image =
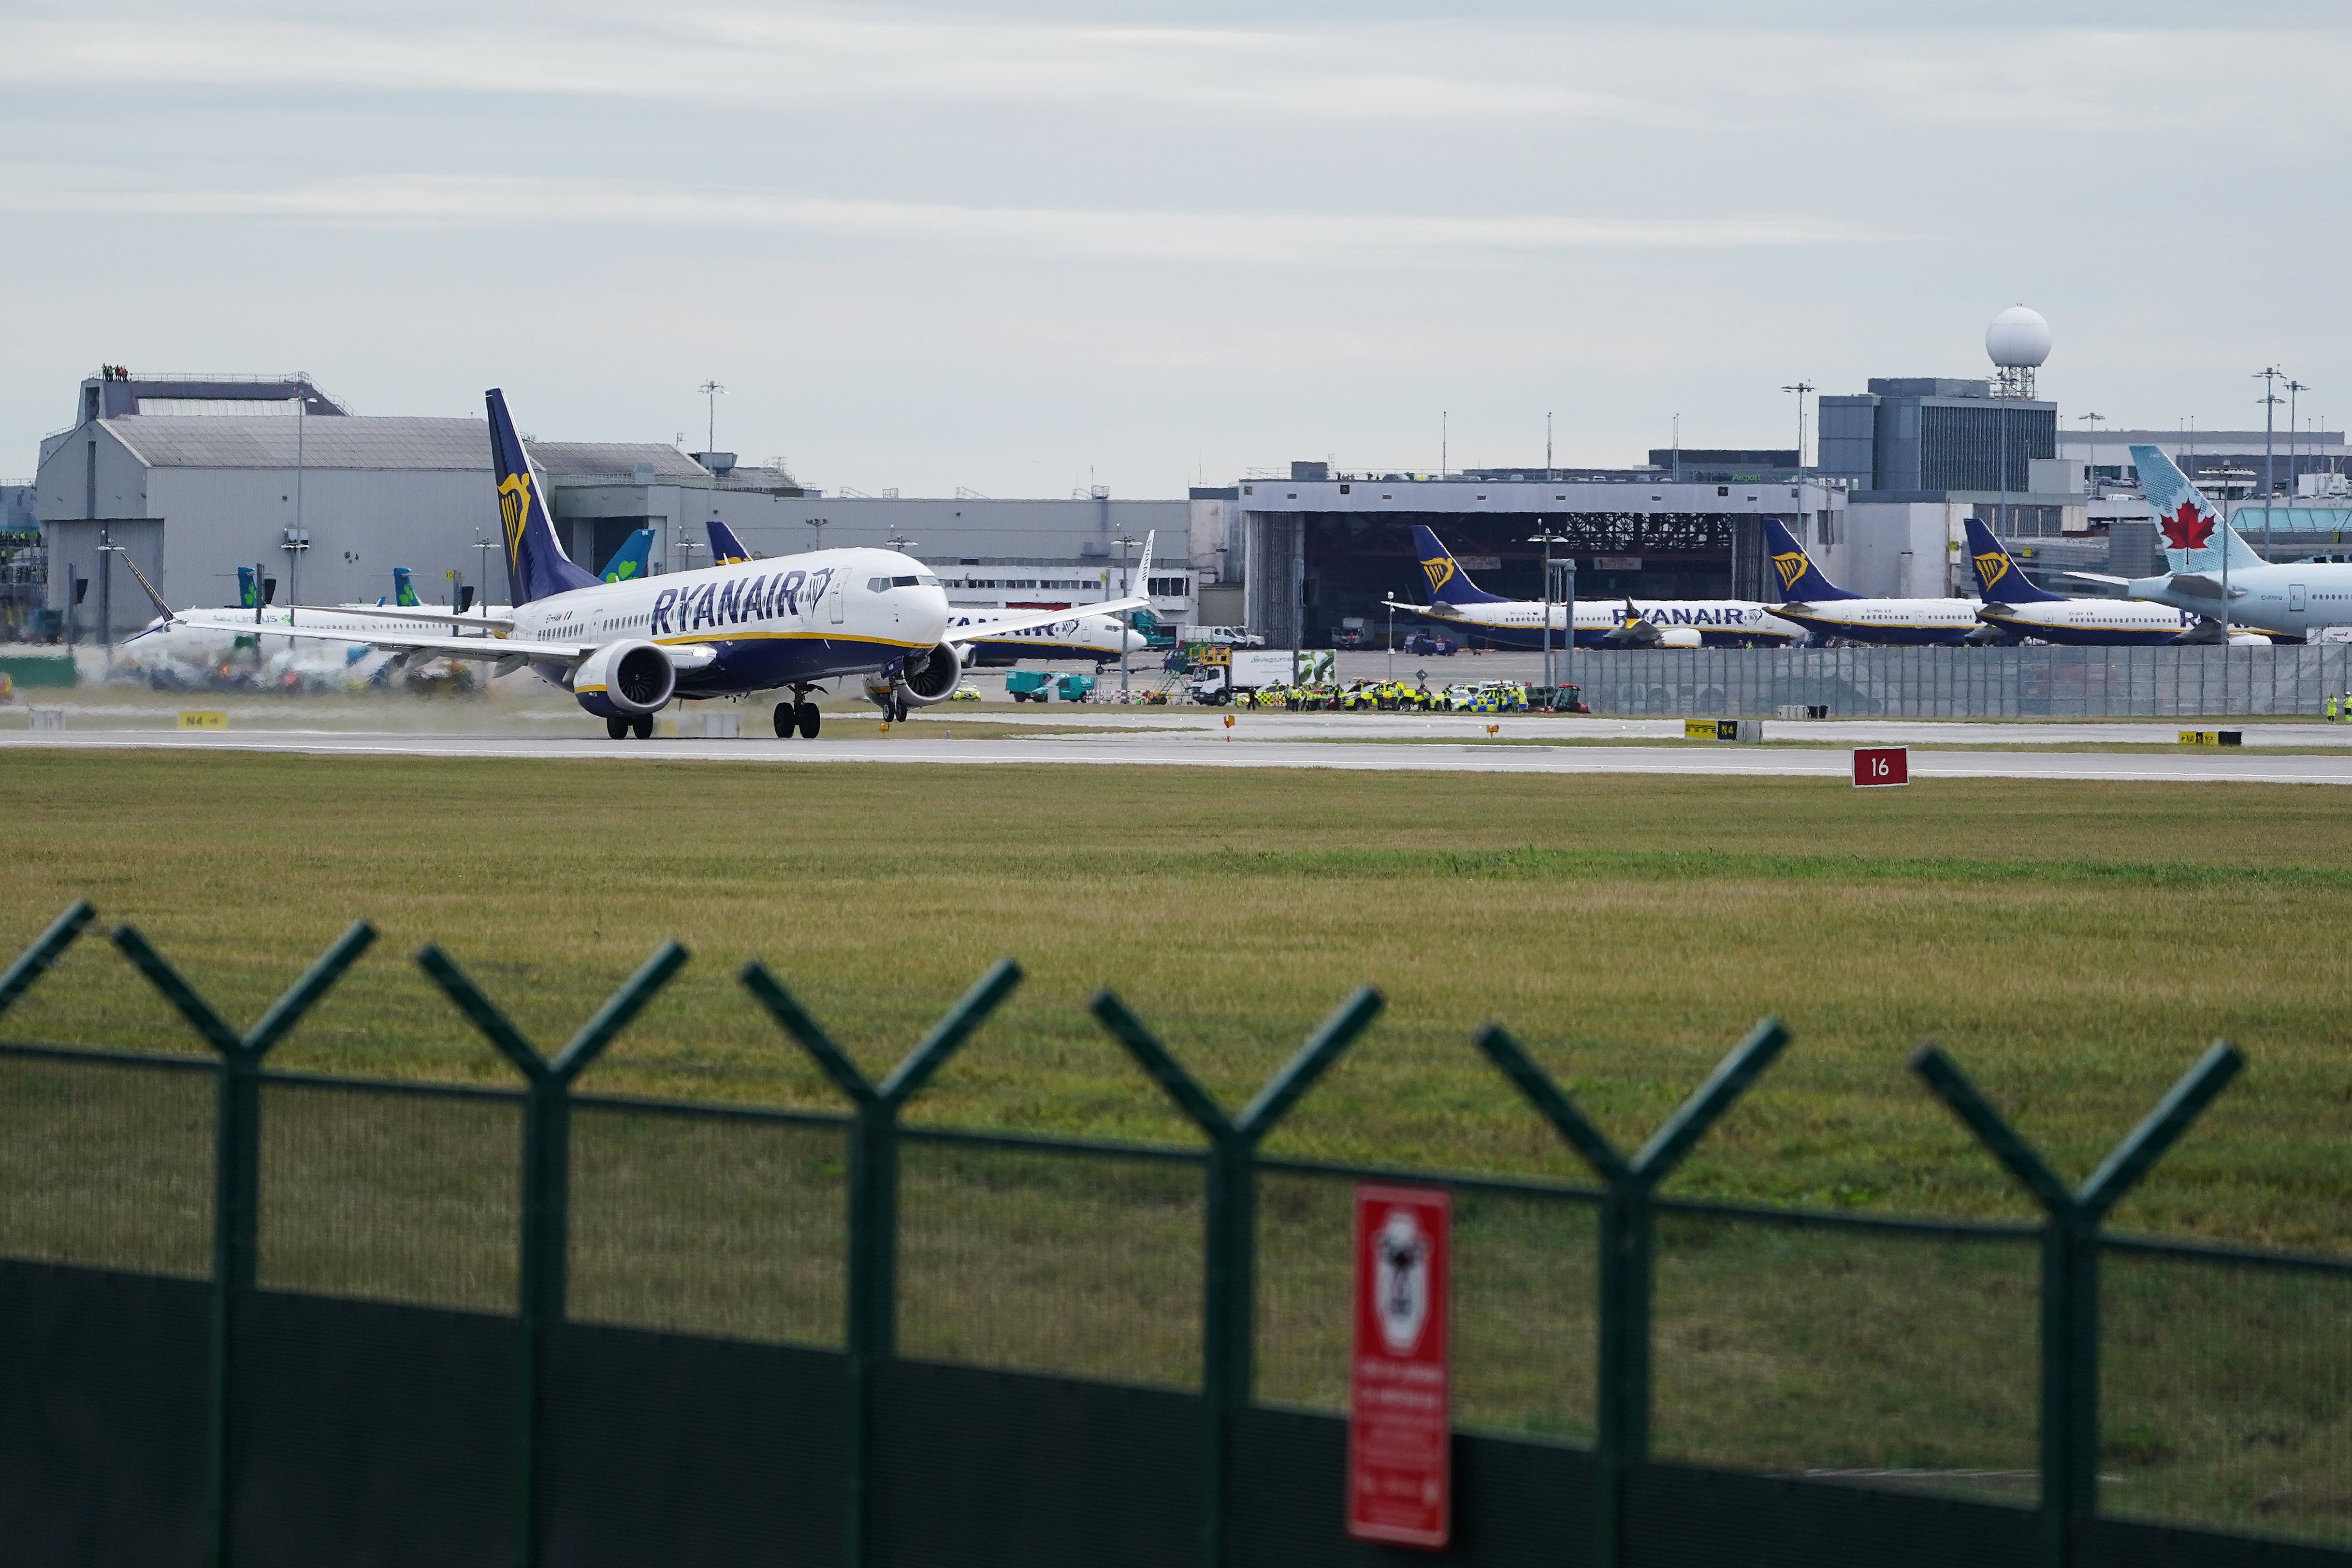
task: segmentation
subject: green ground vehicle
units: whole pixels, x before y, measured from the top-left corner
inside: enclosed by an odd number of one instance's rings
[[[1013,700],[1045,702],[1051,700],[1050,684],[1054,678],[1049,672],[1028,670],[1013,670],[1005,676],[1005,690]]]
[[[1090,675],[1069,673],[1059,676],[1054,682],[1055,694],[1064,701],[1089,701],[1097,688],[1097,679]]]

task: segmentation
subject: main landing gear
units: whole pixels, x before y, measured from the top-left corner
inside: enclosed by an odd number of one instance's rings
[[[792,702],[781,702],[775,705],[773,715],[774,732],[778,738],[791,738],[796,731],[802,738],[814,740],[818,736],[820,726],[820,712],[816,706],[803,699]]]
[[[652,736],[654,721],[652,714],[648,713],[627,717],[607,717],[607,738],[618,741],[633,735],[637,739],[648,739]]]

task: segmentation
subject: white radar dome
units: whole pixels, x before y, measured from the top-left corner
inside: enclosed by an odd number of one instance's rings
[[[2037,312],[2021,304],[2000,312],[1987,328],[1985,342],[1988,354],[1994,365],[2004,368],[2036,368],[2044,363],[2052,348],[2052,333],[2047,321]]]

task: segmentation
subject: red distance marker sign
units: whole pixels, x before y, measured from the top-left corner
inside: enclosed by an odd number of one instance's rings
[[[1347,1530],[1353,1539],[1444,1549],[1450,1541],[1449,1195],[1444,1190],[1366,1184],[1356,1190],[1354,1237],[1354,1334],[1349,1445]]]
[[[1900,785],[1907,784],[1907,747],[1855,749],[1853,752],[1853,783],[1857,787]]]

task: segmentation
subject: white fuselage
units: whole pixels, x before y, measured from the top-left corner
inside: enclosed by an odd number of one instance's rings
[[[2232,568],[2228,575],[2230,623],[2300,637],[2318,628],[2352,625],[2352,563],[2308,562]],[[2218,619],[2222,614],[2219,593],[2223,574],[2218,567],[2193,574],[2134,580],[2129,585],[2130,595]],[[2195,590],[2209,584],[2210,588],[2201,593]],[[2194,587],[2175,586],[2180,581]]]
[[[1775,614],[1821,635],[1864,642],[1895,644],[1956,643],[1979,626],[1978,600],[1940,598],[1872,598],[1864,597],[1785,604],[1775,607]]]
[[[1987,603],[1979,609],[1979,620],[2027,637],[2054,643],[2110,644],[2127,643],[2165,644],[2197,626],[2201,618],[2195,613],[2142,600],[2072,597],[2057,601],[2019,605]]]
[[[992,637],[987,628],[1024,612],[1008,609],[950,607],[945,639],[961,646],[971,644],[988,660],[1024,658],[1045,659],[1087,658],[1101,661],[1118,659],[1122,652],[1139,653],[1149,647],[1148,640],[1113,616],[1074,613],[1047,626],[1025,626]]]
[[[1631,602],[1635,615],[1663,631],[1691,629],[1708,641],[1794,642],[1805,637],[1805,628],[1777,617],[1763,604],[1739,601],[1643,601],[1637,597]],[[1517,646],[1538,647],[1548,626],[1555,647],[1566,647],[1567,604],[1508,600],[1462,605],[1439,600],[1419,611],[1427,617]],[[1603,637],[1627,624],[1626,598],[1578,600],[1574,606],[1578,646],[1597,647]]]
[[[887,550],[850,548],[721,565],[627,582],[601,584],[548,596],[516,607],[510,639],[526,658],[534,641],[572,646],[641,639],[669,647],[716,645],[718,660],[680,675],[680,689],[702,696],[770,689],[801,681],[877,669],[911,651],[930,648],[944,639],[950,613],[938,578],[912,557]]]

